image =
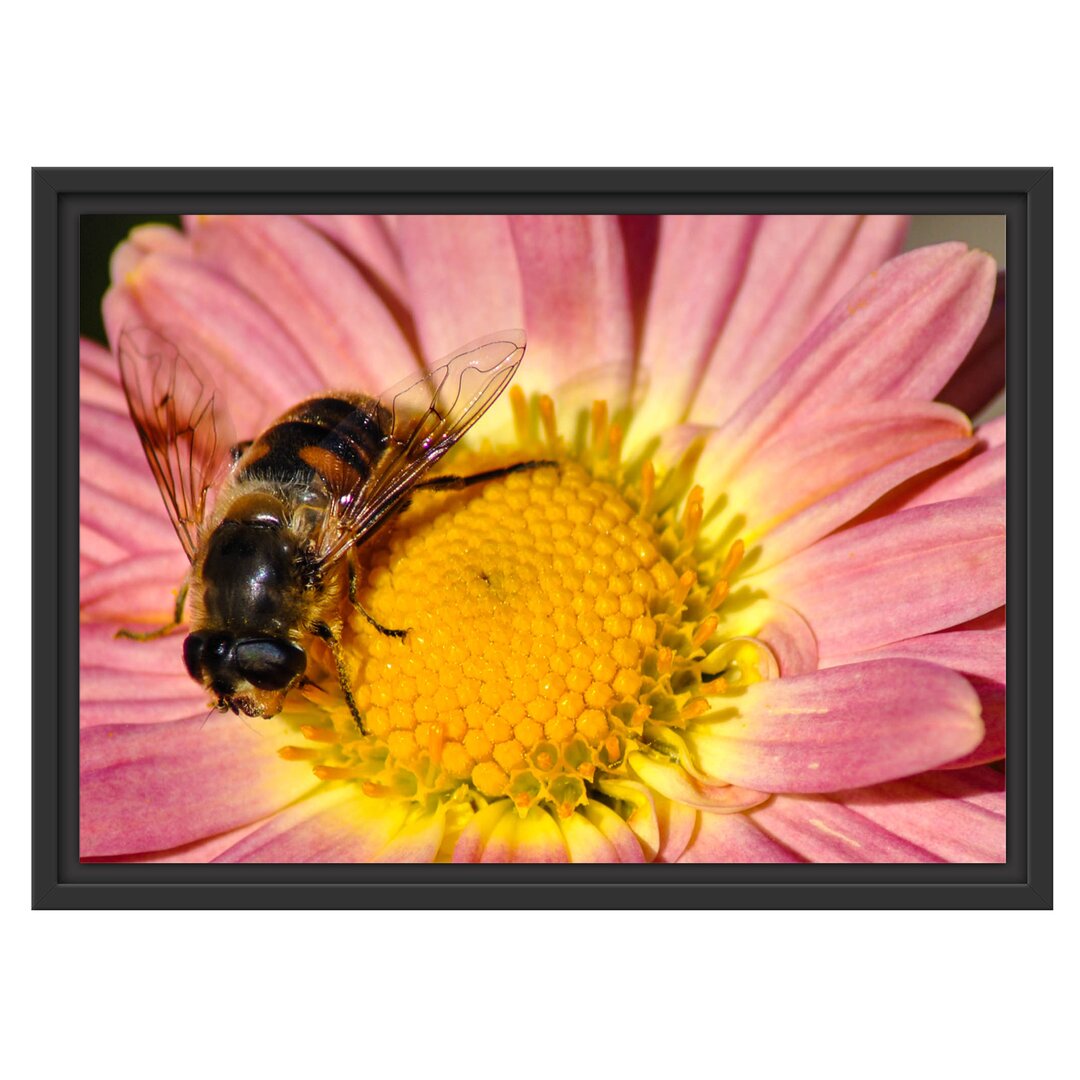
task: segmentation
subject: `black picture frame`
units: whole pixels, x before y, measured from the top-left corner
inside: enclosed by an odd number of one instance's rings
[[[941,169],[333,169],[49,169],[33,171],[33,338],[32,905],[37,908],[407,908],[513,907],[596,908],[1048,908],[1052,907],[1052,170],[1041,168]],[[78,858],[78,318],[79,221],[82,214],[265,213],[300,211],[325,213],[496,212],[763,212],[1001,214],[1006,218],[1007,263],[1008,469],[1008,861],[1002,865],[394,866],[340,866],[81,864]]]

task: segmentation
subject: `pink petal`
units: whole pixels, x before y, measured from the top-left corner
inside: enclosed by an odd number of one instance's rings
[[[989,448],[1005,445],[1007,432],[1005,415],[1001,415],[979,425],[976,430],[976,437]]]
[[[993,292],[994,263],[986,254],[967,251],[963,244],[945,244],[910,252],[892,260],[846,296],[787,360],[749,397],[724,426],[723,437],[729,445],[729,464],[733,469],[780,430],[843,403],[856,404],[889,399],[933,399],[966,355],[987,316]]]
[[[173,534],[172,544],[179,545],[168,519],[161,496],[154,481],[133,424],[126,411],[121,413],[85,402],[80,405],[80,479],[120,500],[133,509],[157,518],[159,523],[150,530],[157,534],[161,522]],[[94,504],[92,499],[85,509],[80,505],[80,517],[85,516],[94,528],[100,528],[110,513]],[[138,543],[141,532],[134,537]]]
[[[130,488],[105,487],[85,479],[80,484],[80,524],[93,532],[94,536],[109,542],[110,561],[137,551],[172,551],[180,546],[177,537],[159,498],[155,507],[142,505],[147,497],[144,485],[136,485],[134,492]],[[87,545],[83,545],[83,550],[93,550]],[[131,502],[133,494],[137,502]]]
[[[354,784],[324,788],[312,796],[282,810],[260,827],[220,854],[214,861],[228,863],[301,863],[432,862],[443,836],[443,814],[439,813],[410,819],[410,804],[391,800],[367,798]]]
[[[415,809],[413,815],[384,848],[374,856],[373,861],[383,863],[431,863],[435,858],[443,841],[446,828],[444,807],[438,807],[434,812],[418,815]]]
[[[280,759],[274,751],[289,736],[287,727],[276,721],[260,721],[260,731],[280,733],[276,736],[251,730],[238,717],[215,715],[207,720],[203,714],[172,723],[103,725],[82,730],[80,737],[80,843],[82,856],[102,856],[169,849],[208,837],[261,818],[293,801],[317,784],[308,768]]]
[[[570,377],[601,367],[620,371],[622,394],[627,397],[633,372],[634,329],[628,275],[618,218],[607,216],[551,216],[512,217],[510,225],[522,281],[525,327],[529,336],[526,371],[523,364],[524,389],[534,386],[549,392]]]
[[[126,400],[120,383],[118,364],[108,349],[86,338],[80,338],[80,401],[94,404],[119,414],[127,414]]]
[[[837,215],[810,217],[782,215],[764,218],[743,272],[738,295],[705,368],[689,418],[704,423],[722,423],[770,375],[807,334],[852,287],[898,252],[908,225],[907,218],[887,216],[853,217]]]
[[[950,467],[944,467],[935,474],[931,474],[927,483],[920,485],[901,505],[907,507],[964,498],[1004,497],[1006,493],[1006,447],[1003,435],[1005,426],[996,424],[988,431],[989,425],[983,425],[977,433],[977,452],[968,460]],[[988,440],[998,438],[999,430],[1002,436],[1001,441],[992,446]]]
[[[648,860],[655,859],[661,844],[660,823],[656,804],[662,797],[656,794],[646,785],[636,781],[612,779],[599,781],[598,786],[602,794],[617,800],[629,809],[629,816],[625,819],[628,826],[634,833]]]
[[[948,407],[917,402],[885,402],[841,409],[796,428],[755,455],[732,481],[731,503],[746,515],[749,527],[741,533],[748,547],[764,536],[763,551],[754,566],[756,572],[796,553],[847,522],[899,484],[969,450],[974,444],[966,417]],[[699,470],[708,477],[723,466],[712,459],[722,453],[719,436],[706,448]]]
[[[509,799],[501,799],[492,803],[477,812],[466,824],[454,847],[453,863],[476,863],[482,860],[484,850],[497,824],[508,814],[514,811],[513,805]]]
[[[557,818],[556,823],[561,831],[569,856],[569,861],[573,863],[607,863],[620,861],[615,846],[606,836],[604,831],[590,821],[584,814],[575,812],[564,818]]]
[[[827,661],[826,666],[887,657],[925,660],[945,666],[965,676],[979,696],[985,733],[982,742],[969,753],[948,764],[948,768],[957,768],[999,760],[1005,756],[1005,670],[1006,646],[1005,625],[995,627],[948,631],[892,643],[879,649],[838,661]]]
[[[651,433],[681,422],[691,405],[709,359],[741,287],[762,221],[760,217],[713,215],[707,216],[664,216],[659,221],[659,241],[649,293],[639,364],[656,386],[645,402],[646,427]]]
[[[206,693],[200,693],[195,683],[189,678],[181,693],[150,699],[142,697],[125,698],[120,677],[114,674],[108,677],[84,671],[80,672],[80,729],[109,725],[137,724],[141,725],[169,723],[194,717],[204,719],[209,707]]]
[[[830,667],[884,657],[893,657],[923,660],[945,666],[967,675],[976,675],[1004,683],[1006,677],[1005,664],[1005,626],[947,631],[894,642],[875,650],[824,661],[822,667]]]
[[[523,818],[515,811],[504,815],[495,826],[486,844],[480,862],[511,862],[561,863],[569,861],[569,854],[558,825],[549,813],[537,805]]]
[[[632,829],[612,810],[598,802],[592,801],[583,807],[581,811],[590,823],[600,831],[611,845],[618,861],[626,863],[644,863],[645,857],[642,847]]]
[[[981,767],[957,772],[931,773],[857,792],[845,792],[831,797],[862,817],[949,862],[997,863],[1005,861],[1005,818],[1006,804],[1004,775],[993,769]]]
[[[679,766],[653,759],[643,753],[631,753],[627,759],[633,771],[649,788],[670,800],[691,807],[712,812],[731,812],[740,811],[759,804],[770,796],[765,792],[748,790],[728,784],[712,785],[695,779]]]
[[[760,829],[808,862],[819,863],[934,863],[943,861],[926,848],[908,841],[871,821],[827,796],[779,796],[753,814],[753,822]]]
[[[172,676],[188,678],[182,664],[179,636],[174,635],[147,641],[135,641],[119,639],[115,635],[121,624],[117,622],[84,622],[80,626],[80,664],[84,670],[91,667],[138,676]]]
[[[965,679],[944,667],[913,660],[879,660],[753,684],[741,696],[717,699],[718,713],[706,717],[687,732],[686,738],[702,771],[728,783],[765,792],[827,792],[880,782],[936,767],[971,751],[984,737],[977,696]]]
[[[1005,270],[998,273],[993,303],[986,323],[967,357],[938,395],[939,400],[952,404],[972,416],[987,406],[1005,387]]]
[[[166,850],[154,852],[141,852],[128,855],[106,857],[102,859],[85,859],[82,861],[93,862],[191,864],[202,864],[211,862],[250,833],[261,827],[261,822],[256,821],[215,836]]]
[[[975,443],[970,439],[952,439],[930,445],[890,463],[836,491],[795,515],[767,534],[762,544],[762,557],[755,567],[763,570],[810,547],[817,541],[856,518],[859,513],[912,477],[917,477],[943,463],[966,455]]]
[[[986,731],[982,742],[971,751],[943,765],[942,769],[956,769],[985,764],[1002,760],[1006,754],[1006,688],[1004,683],[973,675],[966,677],[980,698],[981,716]]]
[[[749,814],[722,814],[698,814],[699,826],[697,834],[679,860],[682,863],[796,863],[802,861],[796,854],[757,827]]]
[[[235,282],[258,300],[275,318],[315,365],[320,388],[356,389],[374,394],[418,372],[417,357],[385,304],[351,262],[327,239],[294,218],[256,215],[243,217],[203,218],[192,232],[193,247],[200,261]]]
[[[825,796],[780,796],[746,816],[760,829],[807,861],[829,863],[1001,862],[1005,856],[1005,804],[1003,776],[995,770],[982,768],[946,773],[925,773],[913,778]]]
[[[167,722],[193,716],[205,717],[209,702],[205,691],[190,678],[182,662],[182,633],[144,642],[116,638],[117,623],[83,623],[80,627],[80,727],[103,724]]]
[[[145,629],[144,623],[156,627],[172,621],[176,595],[190,567],[178,543],[174,551],[130,556],[83,577],[80,582],[80,610],[82,618],[94,620],[115,620],[128,629]]]
[[[316,369],[271,313],[234,282],[190,259],[153,254],[105,294],[103,312],[110,341],[115,344],[125,326],[148,326],[158,329],[184,353],[194,357],[212,376],[241,438],[252,438],[286,409],[327,386]]]
[[[502,329],[525,326],[521,281],[509,222],[504,216],[407,215],[400,220],[397,235],[411,307],[424,357],[432,363],[468,342]],[[525,365],[532,367],[532,330],[528,327],[530,340]]]
[[[552,816],[540,806],[534,806],[523,819],[507,798],[489,805],[475,815],[465,827],[454,848],[453,862],[568,862],[570,857],[562,831]]]
[[[644,324],[654,277],[663,217],[659,215],[633,215],[620,215],[619,224],[626,258],[628,283],[635,328],[636,353],[640,356],[640,345],[644,332]]]
[[[1004,549],[1005,533],[1005,505],[1002,499],[963,499],[905,510],[882,519],[854,526],[826,539],[754,579],[754,583],[798,610],[809,621],[823,658],[858,652],[952,626],[1002,605],[1005,599]]]
[[[385,221],[377,215],[300,215],[302,220],[328,237],[355,262],[358,268],[375,290],[386,300],[388,291],[399,303],[407,295],[407,287],[399,253]]]
[[[691,842],[698,827],[699,813],[693,808],[672,800],[658,796],[654,798],[660,831],[660,840],[655,861],[661,863],[672,863],[680,861]]]
[[[114,251],[110,259],[110,277],[114,283],[133,271],[148,256],[156,252],[186,257],[191,255],[190,239],[172,226],[153,223],[135,227]]]
[[[813,633],[803,616],[785,604],[764,597],[725,615],[722,625],[725,637],[748,637],[757,639],[767,645],[775,660],[778,673],[785,676],[809,673],[818,669],[818,652],[817,643]],[[765,671],[764,675],[769,678],[776,674]]]
[[[102,567],[125,557],[127,552],[109,539],[88,526],[80,524],[79,533],[80,578],[95,572]]]

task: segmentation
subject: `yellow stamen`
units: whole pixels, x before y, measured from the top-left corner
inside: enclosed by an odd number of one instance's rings
[[[698,536],[704,515],[704,491],[700,485],[695,485],[688,496],[683,519],[683,544],[692,548]]]
[[[325,780],[342,780],[359,778],[362,774],[362,769],[359,767],[338,767],[321,765],[316,767],[312,770],[314,774],[318,779]]]
[[[691,641],[693,648],[699,648],[714,634],[719,624],[719,618],[715,615],[710,615],[703,620],[694,634]]]
[[[608,409],[606,400],[598,400],[593,402],[592,411],[592,448],[594,454],[598,454],[604,445],[607,428]]]
[[[527,399],[520,386],[515,385],[510,387],[508,395],[513,414],[515,430],[518,443],[522,445],[529,445],[529,413]]]
[[[729,579],[741,562],[743,558],[745,549],[743,541],[739,539],[734,542],[724,563],[717,576],[720,579]]]
[[[304,748],[288,745],[280,748],[277,752],[282,759],[289,761],[312,760],[316,760],[322,755],[323,751],[310,748]]]
[[[696,581],[696,575],[692,570],[687,570],[679,577],[677,582],[672,591],[672,603],[677,608],[682,606]]]
[[[727,597],[729,592],[729,584],[727,580],[721,580],[716,583],[711,592],[706,606],[711,610],[718,609]]]
[[[550,396],[541,394],[538,404],[539,413],[544,432],[546,442],[552,448],[556,447],[558,439],[556,416],[554,403]]]
[[[683,708],[680,714],[683,720],[690,720],[702,716],[710,710],[710,704],[706,698],[693,698]]]
[[[612,463],[617,463],[620,459],[624,434],[621,425],[612,422],[609,429],[609,444],[608,448],[609,458]]]
[[[641,514],[648,513],[655,491],[656,476],[654,464],[651,459],[647,459],[642,465],[641,486]]]
[[[318,727],[311,725],[301,725],[300,732],[304,738],[314,741],[330,743],[337,742],[340,737],[338,733],[334,728],[328,727]]]

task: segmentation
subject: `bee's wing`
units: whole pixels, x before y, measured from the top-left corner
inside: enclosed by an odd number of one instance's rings
[[[188,558],[193,560],[198,546],[198,533],[206,514],[206,494],[226,465],[234,440],[230,420],[206,372],[159,333],[146,327],[126,328],[120,335],[118,348],[122,383],[133,420],[171,520]]]
[[[519,330],[505,331],[470,343],[422,377],[399,384],[384,392],[372,406],[390,425],[389,444],[366,479],[343,480],[333,492],[319,547],[321,562],[328,563],[365,538],[394,513],[421,478],[474,425],[510,383],[525,351],[525,333]]]

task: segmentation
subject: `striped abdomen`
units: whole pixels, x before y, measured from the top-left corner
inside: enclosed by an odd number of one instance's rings
[[[290,487],[339,486],[341,476],[366,477],[386,446],[390,414],[370,398],[359,395],[342,395],[316,397],[302,402],[287,412],[260,436],[241,457],[231,479],[235,484],[254,479]]]

